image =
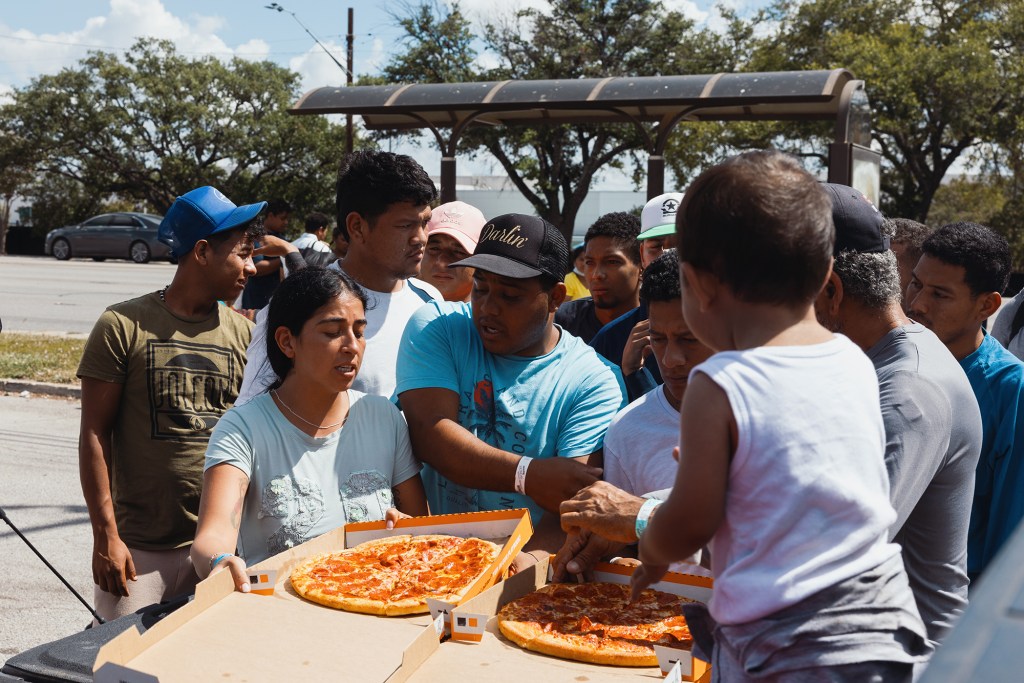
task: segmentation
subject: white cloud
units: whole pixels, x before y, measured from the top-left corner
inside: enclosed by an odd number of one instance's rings
[[[300,74],[302,87],[304,91],[323,86],[344,84],[346,80],[346,72],[327,55],[322,48],[314,44],[308,51],[289,60],[288,67]],[[345,56],[345,46],[326,41],[321,41],[339,63],[344,64]]]
[[[550,2],[546,0],[510,0],[499,2],[492,0],[459,0],[459,4],[463,14],[472,21],[477,22],[481,25],[491,22],[492,23],[501,18],[511,16],[516,10],[532,8],[544,11],[550,9]]]
[[[214,15],[191,15],[186,18],[173,15],[163,0],[110,0],[107,14],[88,18],[80,28],[56,33],[37,33],[0,24],[0,33],[14,37],[0,40],[0,75],[16,87],[26,85],[32,77],[42,74],[54,74],[63,68],[73,66],[93,50],[125,51],[141,36],[170,40],[183,55],[194,57],[212,55],[227,60],[237,52],[250,59],[270,54],[267,42],[255,38],[233,49],[216,33],[226,25],[225,18]]]
[[[374,38],[372,42],[371,55],[363,60],[366,67],[365,71],[358,68],[354,70],[358,73],[378,73],[384,66],[388,60],[388,56],[385,51],[383,39],[378,38]]]
[[[238,57],[252,61],[259,61],[268,58],[270,51],[270,47],[267,42],[261,39],[252,39],[238,46],[235,52]]]
[[[700,9],[696,3],[691,0],[664,0],[664,4],[665,8],[671,11],[676,11],[691,19],[698,24],[702,24],[708,20],[709,13]]]

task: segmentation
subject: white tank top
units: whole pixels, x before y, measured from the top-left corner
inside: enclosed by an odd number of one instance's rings
[[[809,346],[768,347],[718,353],[692,371],[705,373],[727,394],[739,432],[737,448],[730,467],[724,521],[710,543],[716,584],[709,610],[720,624],[737,624],[756,620],[800,601],[821,590],[867,571],[899,552],[899,547],[887,542],[888,529],[895,519],[884,461],[885,440],[876,375],[868,357],[843,335],[828,342]]]

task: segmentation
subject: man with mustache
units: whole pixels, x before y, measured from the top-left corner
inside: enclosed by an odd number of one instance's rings
[[[328,266],[345,272],[365,290],[368,297],[366,339],[363,367],[351,388],[367,394],[392,397],[395,387],[395,369],[402,333],[410,317],[426,302],[444,298],[434,286],[417,279],[427,242],[426,227],[431,215],[430,203],[437,198],[436,188],[424,169],[412,157],[379,151],[359,151],[346,158],[339,172],[336,198],[339,228],[350,245],[345,258]],[[266,354],[266,309],[257,315],[242,388],[237,404],[242,405],[264,391],[277,380]]]
[[[600,470],[585,464],[589,457],[600,450],[607,425],[624,401],[620,372],[579,339],[554,325],[554,316],[566,293],[562,280],[569,258],[568,246],[556,228],[540,218],[518,214],[507,214],[490,220],[483,228],[474,255],[451,266],[475,268],[471,303],[433,302],[414,314],[405,332],[398,361],[398,396],[408,421],[414,452],[428,467],[422,472],[432,512],[447,513],[527,507],[538,524],[544,511],[557,514],[559,504],[598,478]]]

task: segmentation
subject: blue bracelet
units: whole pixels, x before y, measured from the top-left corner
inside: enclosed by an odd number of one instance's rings
[[[234,556],[232,553],[222,553],[212,557],[210,563],[210,570],[212,571],[220,562],[226,558]]]
[[[653,512],[663,501],[655,499],[647,499],[643,504],[637,514],[635,525],[635,530],[638,541],[646,530],[650,518]]]

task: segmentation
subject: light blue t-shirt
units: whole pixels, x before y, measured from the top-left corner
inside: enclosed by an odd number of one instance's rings
[[[415,312],[404,332],[397,364],[397,393],[424,388],[443,388],[457,393],[460,401],[458,421],[462,427],[487,444],[511,453],[537,458],[586,456],[600,449],[609,422],[626,401],[619,370],[582,341],[561,329],[559,341],[550,353],[537,357],[503,356],[487,353],[473,323],[470,304],[432,301]],[[422,475],[432,513],[452,513],[528,507],[535,524],[541,519],[542,509],[526,496],[510,492],[486,491],[459,486],[425,465]]]
[[[983,429],[982,449],[976,472],[975,489],[968,535],[967,574],[974,580],[990,562],[1024,517],[1024,363],[1000,345],[993,336],[986,334],[979,348],[960,361],[977,399],[981,414]]]
[[[421,467],[412,455],[407,426],[400,412],[388,399],[349,390],[350,413],[342,428],[322,438],[312,437],[295,427],[281,412],[269,394],[259,394],[250,402],[227,411],[213,430],[206,454],[205,470],[224,463],[237,467],[250,478],[245,495],[237,544],[238,553],[251,565],[350,522],[381,520],[389,507],[394,507],[392,488],[416,475]]]

